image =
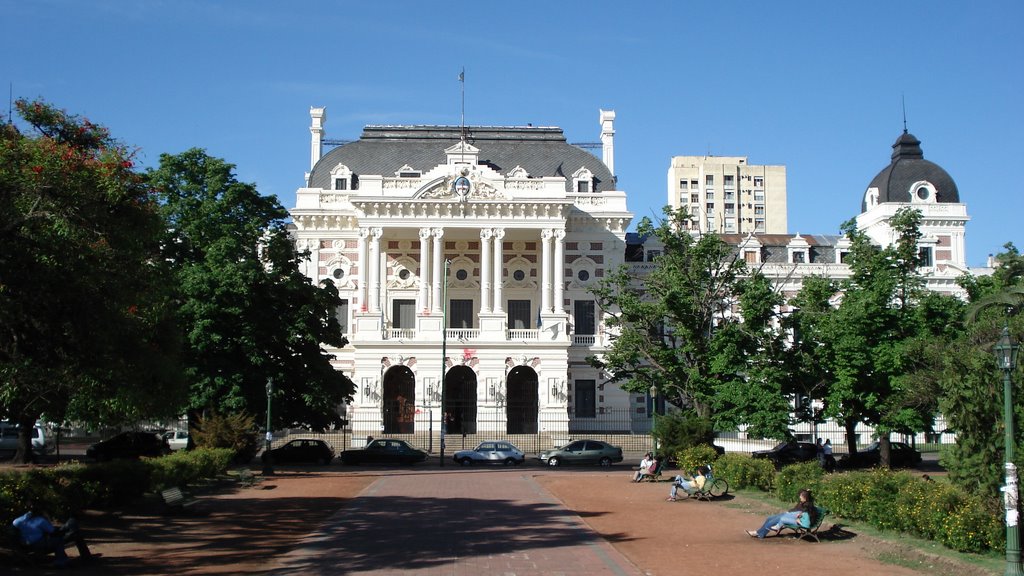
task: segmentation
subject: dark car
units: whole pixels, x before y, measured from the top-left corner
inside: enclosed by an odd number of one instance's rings
[[[410,464],[425,461],[427,453],[412,446],[403,440],[391,439],[376,439],[369,443],[365,448],[344,450],[339,457],[343,464],[350,465],[366,463]]]
[[[550,466],[559,466],[563,464],[597,464],[603,466],[609,466],[614,463],[623,461],[622,448],[601,441],[588,439],[574,441],[560,448],[542,452],[539,457],[542,462]]]
[[[845,454],[839,458],[839,466],[843,468],[853,468],[879,466],[881,460],[879,443],[877,441],[870,444],[863,450],[850,454]],[[923,460],[919,451],[902,442],[890,442],[890,467],[910,467],[915,466]]]
[[[817,460],[817,448],[814,443],[790,441],[781,443],[769,450],[755,451],[751,454],[754,459],[766,459],[770,461],[778,468],[791,464]]]
[[[312,463],[324,465],[329,464],[335,456],[335,449],[325,441],[317,439],[293,439],[285,444],[268,452],[273,463]],[[261,458],[264,463],[268,462],[268,453],[264,452]]]
[[[123,458],[156,457],[168,454],[172,451],[166,439],[155,433],[147,432],[134,432],[130,431],[120,433],[106,440],[101,441],[88,447],[86,453],[87,457],[100,461]]]

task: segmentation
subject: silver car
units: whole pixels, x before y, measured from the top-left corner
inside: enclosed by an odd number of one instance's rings
[[[525,454],[511,443],[502,441],[486,441],[480,443],[475,449],[458,451],[452,456],[455,462],[465,466],[484,463],[514,465],[522,464],[525,460]]]

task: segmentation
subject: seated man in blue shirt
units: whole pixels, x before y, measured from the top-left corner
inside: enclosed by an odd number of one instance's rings
[[[76,546],[80,556],[84,561],[94,558],[79,531],[77,521],[72,517],[60,527],[55,527],[39,510],[37,503],[33,502],[29,505],[31,510],[13,521],[13,526],[18,529],[24,544],[39,550],[55,553],[55,566],[66,566],[68,558],[64,550],[66,542],[73,542]]]

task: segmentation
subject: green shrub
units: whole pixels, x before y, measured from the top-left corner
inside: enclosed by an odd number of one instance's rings
[[[214,477],[224,473],[234,456],[234,451],[224,448],[201,448],[191,451],[180,451],[162,458],[146,460],[152,470],[151,483],[154,492],[174,486],[183,486],[204,478]]]
[[[662,452],[673,455],[683,450],[703,444],[710,444],[714,438],[714,427],[709,419],[700,417],[691,411],[673,411],[668,414],[657,417],[652,434],[656,440]]]
[[[679,450],[675,453],[678,469],[689,472],[700,466],[711,464],[719,457],[714,448],[707,444],[703,444]]]
[[[243,463],[251,462],[259,448],[255,431],[255,421],[253,417],[243,413],[226,415],[212,414],[197,420],[193,435],[196,446],[210,448],[224,448],[231,449],[234,453],[234,462]]]
[[[778,498],[787,502],[797,502],[800,490],[809,489],[814,493],[816,499],[824,472],[818,463],[814,461],[786,466],[778,473],[775,485],[775,493]]]
[[[764,459],[754,459],[748,454],[729,453],[721,456],[715,461],[714,470],[715,476],[724,479],[728,482],[731,489],[755,488],[769,492],[773,490],[775,482],[776,472],[771,462]]]

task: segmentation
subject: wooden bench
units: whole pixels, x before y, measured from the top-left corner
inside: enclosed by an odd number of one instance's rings
[[[195,504],[198,500],[185,494],[180,487],[173,487],[161,491],[161,496],[166,506],[170,508],[179,508],[183,509]]]
[[[816,542],[820,542],[818,534],[818,530],[824,519],[830,511],[826,508],[820,506],[816,506],[817,510],[817,521],[813,524],[809,526],[805,526],[798,524],[782,524],[776,531],[776,535],[781,535],[784,530],[789,530],[795,533],[795,537],[801,540],[805,538],[812,539]]]

